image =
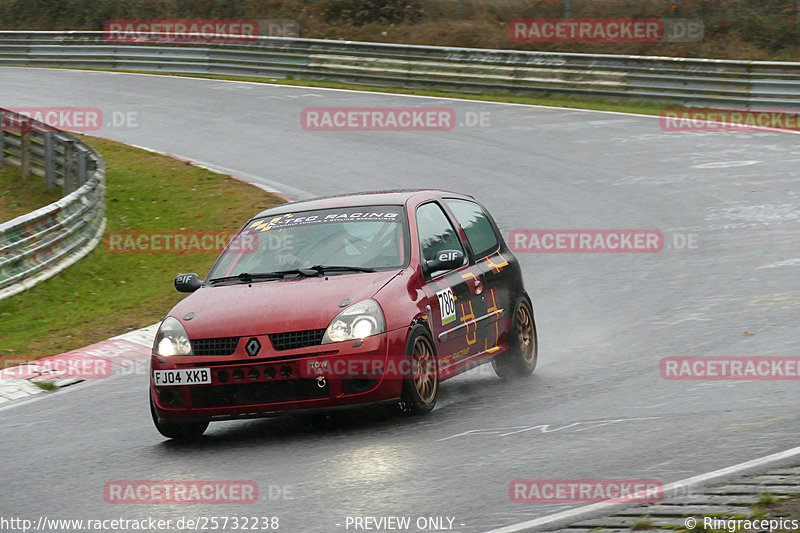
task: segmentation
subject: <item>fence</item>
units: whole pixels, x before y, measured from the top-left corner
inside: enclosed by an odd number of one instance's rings
[[[8,110],[0,108],[0,165],[9,164],[19,167],[24,179],[33,176],[43,177],[47,187],[62,187],[65,196],[56,202],[14,219],[0,224],[0,299],[10,296],[56,274],[89,253],[97,244],[105,228],[105,167],[103,158],[88,145],[71,135]]]
[[[107,43],[102,32],[0,32],[0,66],[63,67],[265,77],[269,78],[322,80],[383,86],[424,88],[477,93],[496,92],[527,94],[579,95],[661,101],[692,106],[793,109],[800,108],[800,63],[746,61],[473,49],[274,37],[259,37],[245,43],[209,43],[197,44],[156,42]]]

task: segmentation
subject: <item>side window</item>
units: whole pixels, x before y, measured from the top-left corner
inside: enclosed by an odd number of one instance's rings
[[[436,203],[427,203],[417,208],[417,222],[419,238],[422,250],[423,260],[433,260],[439,252],[445,250],[458,250],[464,252],[461,242],[455,230],[442,210]]]
[[[463,200],[452,199],[448,199],[444,201],[452,212],[461,227],[464,231],[476,257],[481,257],[493,251],[498,247],[499,243],[489,218],[481,207],[475,203]]]

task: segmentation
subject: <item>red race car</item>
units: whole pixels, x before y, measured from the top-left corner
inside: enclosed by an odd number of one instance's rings
[[[382,192],[323,198],[286,204],[262,212],[248,222],[224,250],[203,282],[196,274],[181,274],[174,281],[177,291],[193,293],[171,309],[157,331],[151,359],[150,398],[152,417],[159,432],[168,438],[189,439],[202,435],[210,421],[272,415],[287,410],[314,409],[375,402],[394,402],[410,413],[426,413],[434,409],[440,382],[490,360],[500,377],[529,375],[536,366],[538,351],[532,303],[524,288],[520,267],[488,212],[470,196],[436,190]]]

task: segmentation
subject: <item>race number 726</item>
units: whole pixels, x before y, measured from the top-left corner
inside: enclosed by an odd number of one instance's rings
[[[439,303],[441,314],[442,325],[444,325],[454,321],[456,317],[456,311],[455,300],[452,288],[449,287],[436,293]]]

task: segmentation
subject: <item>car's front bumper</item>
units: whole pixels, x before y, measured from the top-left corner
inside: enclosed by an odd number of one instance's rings
[[[307,410],[386,401],[400,398],[404,371],[408,371],[405,351],[407,328],[393,331],[367,338],[360,342],[349,341],[256,356],[195,356],[151,357],[150,386],[155,411],[159,419],[208,419],[217,420],[268,416],[289,410]],[[153,370],[188,369],[210,368],[211,383],[199,385],[155,386],[153,379]]]

